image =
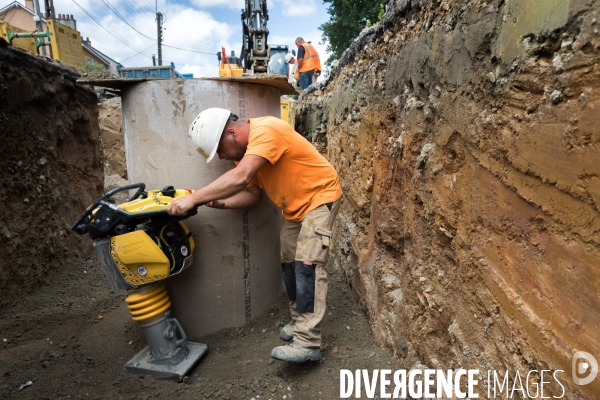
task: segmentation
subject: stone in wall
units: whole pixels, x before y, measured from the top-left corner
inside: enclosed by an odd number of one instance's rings
[[[0,305],[6,304],[12,297],[24,294],[49,281],[72,260],[91,252],[91,242],[71,232],[70,228],[76,219],[103,191],[102,161],[99,151],[99,135],[97,115],[96,96],[92,89],[75,84],[80,72],[64,63],[47,59],[12,47],[0,39],[0,129],[2,136],[0,147],[0,166],[1,174],[0,196],[3,204],[0,208],[0,233],[3,243],[0,247]]]
[[[332,260],[343,270],[368,316],[377,342],[394,350],[401,367],[409,369],[419,362],[431,368],[479,368],[482,372],[480,397],[487,396],[486,370],[525,375],[531,370],[563,370],[557,374],[569,399],[594,399],[600,391],[600,378],[585,386],[576,386],[571,378],[573,353],[581,350],[600,356],[600,182],[600,70],[599,2],[546,0],[460,1],[396,0],[391,5],[380,24],[363,32],[341,59],[325,83],[313,86],[300,97],[296,128],[326,148],[326,154],[340,174],[345,195],[336,229]],[[545,387],[544,396],[561,396],[563,389],[553,381]],[[535,393],[532,379],[528,390]]]

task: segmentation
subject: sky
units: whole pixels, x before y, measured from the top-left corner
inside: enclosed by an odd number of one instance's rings
[[[218,76],[218,62],[216,54],[224,46],[228,56],[233,49],[239,57],[242,40],[241,10],[244,6],[244,0],[54,0],[55,14],[72,14],[77,22],[77,29],[83,38],[89,38],[93,47],[127,67],[152,66],[152,54],[157,54],[157,39],[156,10],[165,15],[162,55],[163,65],[174,63],[177,71],[184,74],[193,73],[195,77]],[[325,50],[318,27],[329,19],[325,5],[319,0],[267,0],[269,19],[267,23],[269,44],[288,45],[290,49],[295,49],[294,40],[299,36],[312,43],[319,53],[322,63],[327,59],[328,55]],[[0,9],[10,4],[13,0],[0,0]],[[40,8],[44,9],[44,0],[39,0]],[[127,21],[132,27],[128,26],[120,17]],[[23,5],[26,0],[19,0]]]

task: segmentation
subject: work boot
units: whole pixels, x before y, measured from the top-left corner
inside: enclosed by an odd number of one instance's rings
[[[321,353],[319,348],[306,348],[297,342],[293,340],[286,345],[275,347],[271,352],[271,357],[280,360],[289,362],[300,363],[308,361],[318,361],[321,357]]]
[[[292,320],[280,330],[280,338],[285,341],[291,341],[293,338],[293,330],[296,323],[296,320]]]

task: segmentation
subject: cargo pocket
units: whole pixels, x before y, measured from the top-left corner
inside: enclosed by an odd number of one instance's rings
[[[326,263],[331,239],[332,231],[324,227],[315,228],[315,231],[317,238],[313,256],[311,261],[316,264],[321,264]]]

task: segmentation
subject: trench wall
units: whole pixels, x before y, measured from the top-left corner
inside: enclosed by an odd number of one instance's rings
[[[296,128],[323,149],[340,174],[345,196],[336,227],[332,258],[345,275],[368,317],[378,343],[393,350],[402,368],[421,364],[433,368],[480,368],[480,396],[487,397],[486,370],[525,375],[531,370],[564,370],[557,375],[569,399],[598,398],[600,378],[585,386],[576,386],[571,377],[572,355],[579,350],[600,356],[600,148],[599,1],[509,0],[503,1],[399,0],[392,2],[381,24],[363,32],[346,52],[325,83],[310,88],[300,97]],[[562,389],[546,372],[544,396],[561,396]],[[529,387],[533,396],[540,375],[532,374]]]
[[[92,89],[76,84],[79,72],[63,63],[46,59],[12,47],[0,39],[0,130],[2,138],[0,142],[0,196],[2,203],[0,210],[0,305],[5,305],[16,296],[24,294],[52,279],[58,271],[72,260],[86,255],[91,249],[91,241],[70,231],[71,225],[84,209],[92,203],[103,190],[103,170],[100,158],[97,97]]]

